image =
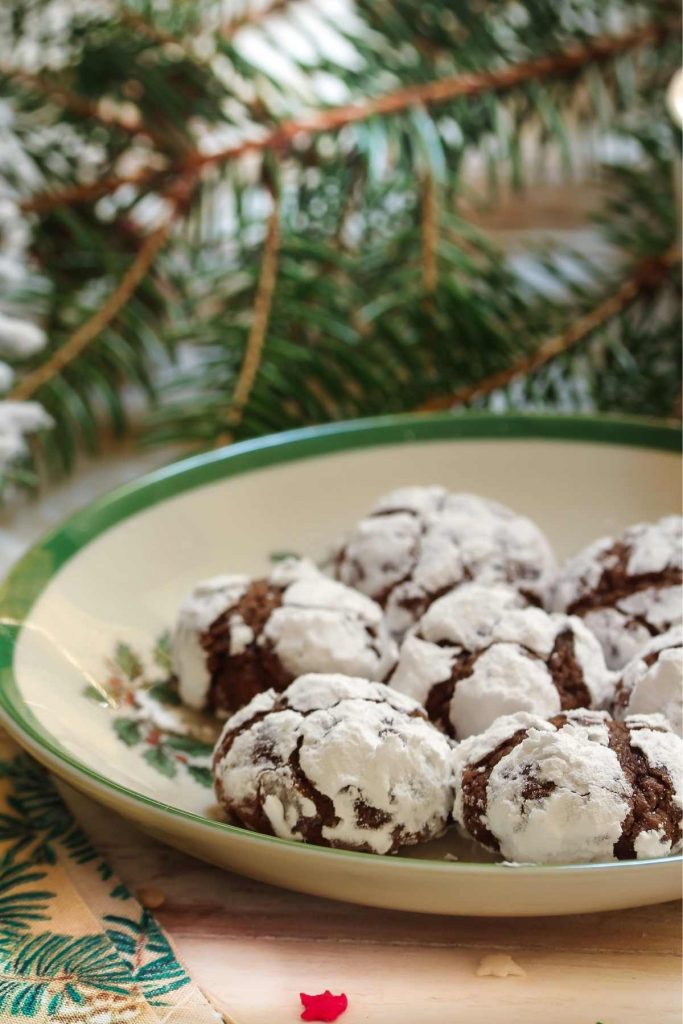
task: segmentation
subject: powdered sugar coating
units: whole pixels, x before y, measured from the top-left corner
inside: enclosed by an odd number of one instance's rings
[[[396,644],[388,634],[381,608],[365,595],[328,578],[316,570],[314,574],[307,572],[287,585],[283,593],[282,606],[273,612],[264,628],[264,636],[272,642],[274,650],[287,670],[295,676],[321,670],[323,665],[327,669],[372,679],[383,679],[395,661],[397,652]],[[368,630],[374,634],[374,644],[369,641]]]
[[[646,830],[640,832],[635,841],[635,849],[637,859],[651,859],[669,855],[670,851],[670,845],[667,840],[662,828]]]
[[[648,715],[639,714],[627,716],[625,723],[630,729],[631,746],[642,751],[651,766],[664,769],[670,776],[674,793],[674,798],[679,809],[683,809],[683,746],[680,738],[670,728],[664,716],[657,714]]]
[[[625,667],[616,691],[613,711],[615,718],[622,719],[628,715],[662,713],[674,731],[683,737],[683,627],[676,626],[647,643]]]
[[[655,635],[665,632],[683,619],[683,591],[681,584],[683,565],[683,521],[680,516],[667,516],[654,523],[640,523],[629,528],[618,538],[605,537],[594,542],[567,563],[559,575],[553,604],[557,610],[579,614],[601,642],[609,667],[620,669]]]
[[[519,592],[502,585],[488,587],[469,582],[434,602],[404,642],[390,684],[423,704],[434,721],[459,740],[486,730],[499,716],[525,710],[548,718],[566,708],[581,706],[605,706],[613,695],[614,677],[606,668],[599,643],[579,619],[557,614],[551,615],[538,608],[528,607]]]
[[[435,598],[469,580],[490,584],[505,582],[542,599],[554,575],[555,562],[547,540],[532,521],[489,499],[466,493],[453,494],[438,486],[402,488],[383,497],[368,516],[361,520],[336,550],[335,573],[338,579],[366,593],[384,605],[391,629],[398,634],[405,632],[423,613]]]
[[[511,862],[574,863],[657,856],[680,851],[683,798],[681,779],[682,740],[668,729],[662,715],[640,716],[620,724],[612,722],[607,712],[576,710],[549,721],[523,713],[500,718],[487,732],[460,743],[454,753],[456,784],[455,818],[461,827]]]
[[[215,749],[213,770],[216,793],[220,803],[244,825],[283,838],[379,853],[393,852],[401,846],[432,838],[444,832],[453,798],[450,742],[429,724],[417,703],[379,683],[338,675],[315,675],[299,677],[283,694],[264,693],[227,722]]]
[[[184,704],[199,709],[205,706],[211,680],[206,653],[201,643],[201,637],[215,619],[228,608],[236,604],[246,591],[249,583],[249,577],[245,575],[225,575],[211,578],[197,584],[184,599],[180,607],[176,624],[171,640],[171,657],[173,670],[177,678],[180,697]]]
[[[388,632],[381,608],[368,597],[324,576],[310,560],[288,559],[274,567],[262,584],[277,595],[277,607],[271,608],[257,634],[239,612],[239,603],[248,593],[253,581],[244,576],[221,577],[198,585],[183,603],[172,641],[172,657],[183,702],[200,709],[206,705],[212,684],[210,652],[206,634],[210,627],[232,608],[225,625],[227,635],[220,657],[224,660],[262,651],[274,658],[287,682],[299,675],[313,671],[332,671],[382,680],[393,666],[397,656],[396,644]]]

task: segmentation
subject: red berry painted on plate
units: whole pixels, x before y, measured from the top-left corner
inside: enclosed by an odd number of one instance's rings
[[[320,994],[309,995],[301,992],[300,997],[304,1009],[300,1018],[305,1021],[330,1022],[336,1021],[340,1015],[346,1011],[348,1004],[347,996],[343,993],[335,996],[328,990]]]

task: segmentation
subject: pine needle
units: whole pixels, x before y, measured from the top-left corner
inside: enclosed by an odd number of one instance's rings
[[[503,371],[449,395],[435,397],[420,405],[418,411],[424,412],[454,409],[505,387],[515,379],[532,375],[542,367],[589,338],[602,326],[619,315],[645,291],[653,290],[669,272],[681,263],[681,250],[676,244],[658,256],[646,258],[636,269],[615,291],[564,331],[546,340],[529,356],[521,359]]]

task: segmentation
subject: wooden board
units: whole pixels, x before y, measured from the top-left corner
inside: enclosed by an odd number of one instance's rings
[[[68,802],[102,852],[133,891],[151,887],[163,890],[165,903],[155,911],[197,982],[220,1010],[237,1024],[290,1024],[300,1018],[299,991],[345,991],[350,1001],[343,1024],[656,1024],[680,1024],[682,1014],[680,905],[675,903],[615,913],[560,918],[482,919],[413,915],[347,905],[288,892],[215,869],[160,844],[73,791],[64,789]],[[476,977],[481,958],[494,953],[508,953],[526,973],[525,977]]]

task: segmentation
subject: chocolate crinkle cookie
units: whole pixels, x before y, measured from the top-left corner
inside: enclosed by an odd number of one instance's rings
[[[401,634],[417,621],[435,599],[462,583],[473,580],[488,584],[503,582],[513,586],[536,603],[542,603],[554,575],[555,563],[548,541],[532,521],[501,504],[472,494],[451,493],[439,486],[403,488],[386,495],[337,547],[334,556],[334,573],[337,579],[366,593],[385,607],[390,627],[394,633]]]
[[[456,795],[454,818],[463,830],[491,850],[514,862],[571,863],[651,858],[680,852],[683,802],[683,742],[661,715],[633,716],[615,723],[606,712],[577,710],[547,720],[523,712],[498,719],[485,733],[462,742],[454,751]]]
[[[683,737],[683,627],[677,625],[665,633],[652,639],[625,667],[616,688],[613,710],[614,718],[622,719],[631,714],[662,713],[674,731]]]
[[[607,707],[614,693],[614,675],[606,667],[600,644],[580,619],[527,606],[518,591],[502,585],[489,587],[470,582],[434,602],[402,645],[397,666],[389,684],[423,704],[431,720],[458,740],[483,731],[498,717],[524,710],[547,718],[562,711],[583,707]]]
[[[681,622],[683,613],[683,518],[671,515],[652,523],[640,523],[629,528],[618,538],[601,538],[570,560],[559,574],[554,603],[557,610],[581,616],[601,642],[609,668],[621,669],[651,638],[665,632],[672,626]]]
[[[225,717],[248,703],[254,695],[268,689],[282,691],[299,675],[309,672],[338,672],[373,679],[384,679],[395,663],[398,649],[385,624],[382,609],[366,596],[326,577],[308,560],[289,559],[275,566],[267,577],[258,579],[238,575],[218,577],[199,584],[183,601],[172,640],[172,661],[182,701],[193,708],[212,710]]]
[[[284,838],[327,846],[384,854],[438,836],[444,831],[452,804],[452,750],[448,739],[431,725],[417,703],[380,683],[338,675],[310,674],[297,679],[282,695],[272,691],[257,695],[250,704],[227,721],[214,753],[213,772],[216,798],[232,818],[250,829]]]

